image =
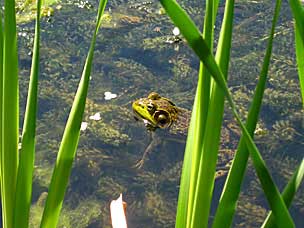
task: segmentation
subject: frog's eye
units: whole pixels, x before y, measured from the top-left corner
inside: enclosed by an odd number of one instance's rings
[[[155,110],[156,109],[154,104],[152,103],[148,103],[147,106],[147,111],[148,109],[149,113],[153,113]]]
[[[166,112],[159,111],[157,112],[156,112],[154,116],[156,121],[157,121],[158,125],[160,128],[164,128],[168,127],[171,123],[171,120],[169,114]]]

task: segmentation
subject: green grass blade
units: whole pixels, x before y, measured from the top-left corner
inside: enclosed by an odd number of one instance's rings
[[[3,146],[2,139],[2,118],[3,112],[2,114],[3,96],[3,33],[2,16],[2,11],[0,11],[0,192],[1,190],[1,172],[2,174],[1,167],[2,147]]]
[[[292,177],[290,181],[289,181],[282,194],[282,196],[287,207],[289,207],[299,187],[300,186],[304,176],[304,159],[302,159],[302,161]],[[272,212],[270,212],[267,217],[262,226],[262,228],[267,228],[274,227],[275,225],[275,220],[273,215]]]
[[[222,90],[218,87],[216,83],[213,83],[205,131],[203,142],[202,154],[200,160],[200,166],[196,190],[195,201],[193,210],[192,227],[196,227],[200,226],[204,227],[208,226],[209,213],[211,202],[214,183],[215,169],[217,160],[223,114],[224,108],[224,96]],[[216,59],[225,75],[226,78],[227,76],[231,43],[233,13],[234,1],[226,1],[226,8],[224,16],[223,23],[218,44]]]
[[[188,214],[192,214],[196,184],[202,148],[202,141],[204,133],[204,128],[207,117],[210,94],[210,76],[208,71],[203,66],[201,61],[200,66],[198,84],[192,114],[188,135],[185,153],[184,164],[182,174],[180,189],[176,221],[176,227],[183,227],[190,226],[191,220],[191,216],[186,217]],[[209,47],[212,49],[213,43],[213,32],[216,13],[218,6],[218,1],[214,1],[206,0],[206,10],[204,24],[203,35],[207,41]]]
[[[41,1],[37,0],[37,7],[36,18],[35,33],[33,51],[31,72],[29,86],[25,116],[24,120],[20,154],[19,165],[18,169],[16,191],[16,196],[14,212],[14,228],[24,228],[28,227],[29,221],[29,212],[31,203],[32,187],[32,180],[34,164],[35,146],[36,115],[37,111],[37,104],[38,82],[39,60],[39,51],[40,29],[40,15]]]
[[[41,225],[42,228],[52,228],[56,227],[58,221],[59,215],[68,181],[76,151],[78,143],[80,131],[80,127],[84,110],[88,88],[94,49],[96,41],[96,37],[100,26],[100,22],[107,0],[101,0],[99,6],[95,32],[94,32],[89,51],[84,67],[81,79],[75,97],[70,114],[68,119],[59,150],[55,167],[53,172],[45,207],[43,214]]]
[[[18,69],[17,46],[16,24],[15,9],[15,4],[14,0],[5,0],[4,7],[4,21],[3,44],[3,86],[2,133],[2,144],[1,171],[2,202],[3,214],[3,227],[13,227],[13,214],[15,198],[16,181],[18,161],[18,148],[19,116],[18,85]]]
[[[196,92],[195,101],[193,107],[192,115],[191,120],[195,123],[189,128],[188,135],[191,131],[192,140],[187,140],[187,144],[185,154],[189,154],[191,158],[191,164],[189,167],[190,171],[187,180],[189,184],[186,189],[182,188],[181,191],[187,191],[189,199],[187,209],[187,214],[192,214],[195,195],[195,191],[197,182],[197,177],[200,163],[200,159],[202,150],[203,143],[203,139],[208,111],[210,92],[210,76],[205,68],[203,68],[203,64],[200,63],[199,77]],[[179,227],[189,227],[191,222],[191,215],[187,219],[187,224]],[[185,207],[184,205],[180,205],[180,207]],[[186,156],[184,160],[185,162]]]
[[[203,63],[201,61],[198,78],[198,83],[192,114],[187,140],[181,180],[176,221],[176,227],[183,227],[190,226],[191,220],[191,216],[187,217],[188,214],[192,214],[195,191],[200,158],[201,155],[202,141],[204,133],[204,128],[207,117],[210,94],[210,76],[208,71],[203,67]],[[212,49],[213,43],[213,34],[215,17],[218,6],[218,1],[206,0],[206,11],[204,23],[203,35],[207,41],[209,47]]]
[[[294,18],[297,26],[298,31],[299,29],[300,34],[302,34],[302,38],[303,38],[304,34],[304,9],[302,5],[300,0],[289,0],[289,4],[292,11],[293,15]],[[302,39],[302,44],[304,45],[304,39]]]
[[[191,174],[192,159],[192,155],[193,147],[195,143],[194,138],[194,129],[197,123],[197,101],[197,96],[195,96],[195,99],[191,117],[190,124],[188,132],[186,147],[185,152],[183,166],[182,170],[180,188],[178,198],[178,202],[176,220],[176,228],[182,228],[186,227],[188,215],[188,210],[187,206],[189,203],[189,199],[190,195],[189,190]]]
[[[199,159],[199,167],[197,177],[195,192],[194,203],[192,210],[191,227],[198,227],[199,223],[203,227],[207,227],[209,215],[209,211],[211,203],[215,169],[216,164],[218,147],[220,135],[222,115],[223,113],[223,94],[221,100],[216,94],[212,93],[211,103],[210,101],[209,109],[203,141],[201,157],[197,159]],[[214,101],[218,101],[218,106],[215,105]],[[216,113],[217,115],[212,116],[212,113]],[[211,124],[215,124],[211,127],[210,129]]]
[[[303,59],[304,53],[304,34],[303,32],[302,37],[297,25],[296,24],[295,27],[295,39],[296,53],[297,65],[299,77],[300,86],[302,97],[302,101],[303,107],[304,109],[304,57]]]
[[[3,34],[2,15],[2,11],[0,11],[0,196],[2,196],[2,176],[1,178],[2,172],[2,159],[3,139],[2,134],[3,126],[2,122],[3,112],[3,79],[4,81],[3,74]],[[4,212],[3,203],[2,206],[2,212]],[[4,217],[4,213],[1,214],[3,214],[2,217]]]
[[[294,227],[294,223],[275,184],[274,183],[258,150],[246,128],[242,122],[236,110],[236,108],[229,91],[223,75],[206,43],[193,22],[185,12],[180,7],[174,0],[160,0],[161,3],[170,17],[177,27],[178,27],[190,46],[207,68],[216,82],[221,88],[226,97],[235,117],[241,128],[243,133],[245,136],[246,144],[248,148],[263,189],[271,208],[275,214],[278,224],[282,227]]]
[[[192,160],[190,176],[188,178],[190,179],[189,186],[187,189],[189,195],[188,210],[187,214],[192,214],[195,198],[195,192],[198,178],[197,177],[199,169],[200,163],[200,158],[202,155],[203,140],[205,129],[209,106],[210,94],[211,77],[208,71],[204,66],[201,61],[199,70],[198,81],[196,96],[197,103],[194,104],[194,108],[196,113],[196,117],[194,120],[196,123],[192,129],[193,129],[194,142],[189,142],[195,146],[190,150],[186,150],[186,153],[192,154]],[[216,15],[215,14],[213,8],[217,6],[215,2],[210,0],[206,0],[206,9],[205,13],[203,31],[203,35],[209,48],[213,50],[214,19]],[[187,219],[187,227],[189,227],[191,223],[191,215]]]
[[[242,182],[246,168],[249,155],[244,138],[242,136],[230,171],[226,180],[225,186],[214,219],[213,223],[213,227],[230,227],[231,225],[236,205],[241,187]],[[250,110],[249,111],[246,126],[251,136],[253,136],[256,125],[258,119],[267,77],[268,68],[269,66],[272,49],[272,45],[276,22],[277,22],[281,5],[281,0],[278,0],[276,4],[270,35],[267,48],[265,55],[263,64],[258,83]]]

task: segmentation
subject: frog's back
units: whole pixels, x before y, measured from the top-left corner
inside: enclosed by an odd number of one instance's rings
[[[183,108],[177,107],[177,118],[172,123],[169,129],[170,134],[187,135],[189,124],[190,123],[191,111],[188,110]]]

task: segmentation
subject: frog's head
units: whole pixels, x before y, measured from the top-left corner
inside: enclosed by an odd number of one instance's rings
[[[149,129],[164,128],[168,128],[177,117],[177,109],[173,102],[168,99],[161,96],[155,92],[151,92],[147,98],[141,98],[133,102],[132,107],[135,114],[137,118],[142,119],[146,125]]]

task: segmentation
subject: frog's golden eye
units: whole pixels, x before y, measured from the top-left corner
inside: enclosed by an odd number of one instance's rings
[[[168,122],[168,120],[167,116],[166,116],[162,114],[161,113],[158,117],[158,120],[159,124],[164,125]]]
[[[156,109],[155,105],[154,104],[150,102],[150,103],[147,104],[147,110],[150,112],[148,113],[153,113]]]
[[[164,128],[168,127],[171,123],[171,121],[170,117],[168,113],[164,111],[157,111],[154,116],[155,120],[157,121],[158,125],[160,128]]]

